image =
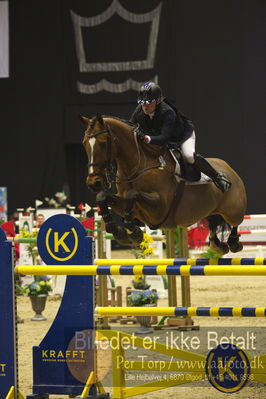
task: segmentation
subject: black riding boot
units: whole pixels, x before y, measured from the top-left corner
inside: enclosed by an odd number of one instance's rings
[[[211,178],[217,187],[223,192],[224,192],[228,191],[231,185],[231,183],[224,174],[217,172],[210,164],[205,158],[200,155],[195,153],[194,156],[195,161],[194,165],[198,168],[198,170],[206,175]]]

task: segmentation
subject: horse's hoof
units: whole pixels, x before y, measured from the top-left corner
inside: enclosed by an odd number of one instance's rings
[[[113,234],[115,240],[121,245],[128,245],[130,242],[128,235],[125,229],[121,226],[117,225],[113,222],[109,222],[111,223],[106,223],[106,231],[109,233]]]
[[[131,241],[135,244],[139,244],[143,241],[144,237],[144,234],[142,230],[138,227],[136,227],[134,231],[132,233],[128,233],[128,236]]]
[[[99,206],[102,204],[100,203],[104,203],[106,204],[107,199],[107,195],[106,191],[102,190],[103,191],[99,191],[96,196],[96,201]]]
[[[235,243],[234,243],[230,245],[229,246],[231,252],[235,253],[241,251],[242,251],[243,247],[242,243],[238,242],[237,242]]]
[[[241,251],[243,248],[243,246],[241,242],[239,242],[239,235],[233,236],[234,235],[230,236],[229,237],[227,242],[229,246],[231,252],[235,253]]]
[[[218,243],[214,243],[211,239],[210,242],[210,248],[221,255],[225,255],[226,254],[229,252],[229,246],[225,243],[219,242],[219,245]]]
[[[227,254],[229,251],[229,246],[225,243],[221,243],[218,248],[218,251],[223,255]]]
[[[116,226],[115,232],[112,234],[114,234],[114,238],[122,244],[123,243],[124,245],[129,243],[130,241],[128,235],[126,231],[123,227],[119,226]]]

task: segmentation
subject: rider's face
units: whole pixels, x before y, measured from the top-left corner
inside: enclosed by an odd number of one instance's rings
[[[153,113],[153,111],[154,113],[156,108],[157,102],[157,100],[149,104],[141,104],[142,109],[145,114],[148,115]]]

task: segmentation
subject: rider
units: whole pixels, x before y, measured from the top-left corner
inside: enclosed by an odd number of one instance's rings
[[[170,142],[178,143],[180,147],[183,156],[189,164],[193,164],[201,172],[205,174],[212,179],[215,184],[222,192],[226,192],[230,188],[231,184],[223,174],[216,171],[205,158],[195,152],[195,134],[194,127],[191,121],[183,115],[171,104],[162,96],[162,92],[160,86],[153,82],[145,82],[142,86],[139,93],[138,101],[138,105],[130,118],[131,122],[139,126],[138,137],[148,144],[164,145]]]

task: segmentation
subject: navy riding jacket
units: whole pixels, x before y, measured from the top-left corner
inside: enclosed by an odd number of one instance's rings
[[[134,124],[138,124],[143,132],[151,137],[151,144],[163,145],[169,142],[174,142],[180,145],[192,135],[194,127],[191,121],[164,101],[156,106],[154,116],[151,118],[142,111],[141,105],[138,105],[132,115],[130,121]]]

